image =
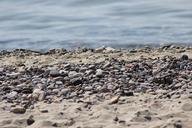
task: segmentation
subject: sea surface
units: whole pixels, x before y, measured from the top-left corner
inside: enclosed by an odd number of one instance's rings
[[[0,50],[7,49],[23,48],[40,50],[44,50],[54,48],[64,48],[71,49],[79,47],[95,47],[104,46],[121,47],[125,48],[135,46],[139,46],[147,44],[150,45],[160,45],[168,43],[179,43],[192,44],[192,0],[0,0]]]

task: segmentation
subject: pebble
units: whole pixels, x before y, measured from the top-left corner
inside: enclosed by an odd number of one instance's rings
[[[109,104],[108,102],[109,105],[118,103],[118,102],[120,98],[120,96],[114,96],[114,97],[110,99]]]
[[[103,75],[103,70],[101,69],[97,69],[96,72],[95,76],[96,75],[98,77],[102,77]]]
[[[77,71],[70,71],[68,74],[69,78],[73,78],[80,77],[83,75],[80,73],[75,72]]]
[[[53,77],[55,77],[60,76],[60,72],[58,71],[59,70],[54,69],[50,70],[50,71],[49,75]]]
[[[62,95],[66,96],[70,91],[69,89],[65,88],[66,89],[62,89],[60,92],[60,95]]]
[[[10,99],[17,98],[15,97],[19,94],[15,91],[13,91],[6,95],[7,98]]]
[[[182,55],[181,60],[188,60],[189,59],[187,55]]]
[[[35,119],[34,121],[33,116],[29,116],[29,118],[27,120],[27,125],[33,125],[31,124],[35,123]]]
[[[125,96],[134,96],[134,93],[130,91],[125,91],[120,95]]]
[[[40,89],[35,89],[33,92],[33,97],[34,99],[38,99],[38,101],[43,101],[45,97],[45,92]]]
[[[16,114],[24,114],[26,111],[26,109],[22,107],[14,107],[16,108],[11,108],[11,110],[10,111]]]
[[[192,103],[186,103],[182,105],[182,110],[187,111],[192,111]]]
[[[78,78],[74,78],[70,79],[70,83],[72,83],[74,85],[78,85],[83,83],[83,81],[81,77],[76,77]]]
[[[48,113],[48,110],[46,109],[40,109],[40,112],[43,113]]]

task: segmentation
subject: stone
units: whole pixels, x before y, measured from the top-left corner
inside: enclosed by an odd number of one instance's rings
[[[60,76],[60,72],[58,70],[54,69],[52,69],[51,71],[50,69],[49,75],[53,77],[55,77]]]
[[[131,91],[125,91],[125,89],[121,95],[124,96],[134,96],[134,93]]]
[[[46,109],[40,109],[40,112],[43,113],[48,113],[48,110]]]
[[[104,76],[103,75],[103,70],[101,69],[97,69],[96,72],[95,76],[96,75],[98,77]]]
[[[68,71],[64,70],[60,70],[59,72],[61,76],[67,76],[68,75]]]
[[[83,89],[86,91],[90,91],[93,90],[93,87],[91,86],[87,86]]]
[[[119,119],[116,115],[114,119],[112,119],[116,122],[120,120]]]
[[[95,51],[96,53],[100,53],[104,51],[102,50],[105,50],[105,46],[101,46],[103,47],[96,48]]]
[[[71,68],[71,65],[70,64],[66,64],[65,63],[64,68],[67,69]]]
[[[16,108],[11,108],[11,110],[10,111],[16,114],[24,114],[26,111],[26,109],[22,107],[14,107]]]
[[[80,73],[75,72],[77,71],[70,71],[68,74],[69,78],[73,78],[80,77],[83,75]]]
[[[70,83],[72,83],[74,85],[78,85],[83,83],[82,78],[80,77],[76,78],[74,78],[70,79]]]
[[[104,53],[108,53],[115,52],[117,50],[111,47],[107,47],[104,49]]]
[[[189,59],[187,55],[182,55],[181,58],[181,60],[188,60]]]
[[[33,94],[32,94],[34,99],[38,100],[39,101],[43,101],[45,98],[45,92],[40,89],[34,89]]]
[[[59,89],[53,89],[52,91],[54,94],[58,94],[59,93]]]
[[[33,116],[29,116],[29,118],[27,120],[27,125],[32,125],[35,121],[33,118]]]
[[[13,99],[17,97],[18,93],[15,91],[13,91],[11,92],[5,96],[9,99]]]
[[[62,95],[66,96],[70,91],[69,89],[65,88],[60,91],[60,95]]]
[[[182,105],[182,110],[185,111],[192,111],[192,103],[186,103]]]
[[[109,105],[118,103],[118,102],[120,98],[120,96],[115,96],[111,99],[110,100],[108,104],[109,104]]]
[[[87,75],[93,74],[94,72],[94,71],[90,69],[91,70],[86,70],[85,73]]]
[[[58,85],[63,85],[63,82],[61,81],[56,81],[55,83]]]
[[[108,62],[106,62],[103,66],[104,69],[112,65],[111,64],[108,60]]]

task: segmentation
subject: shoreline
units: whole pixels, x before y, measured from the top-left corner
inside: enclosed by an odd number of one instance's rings
[[[136,128],[191,128],[192,124],[192,81],[192,47],[170,45],[157,48],[146,47],[137,49],[116,49],[109,47],[102,47],[94,49],[82,48],[70,51],[63,49],[53,49],[46,52],[40,52],[22,49],[14,50],[10,52],[6,51],[0,51],[0,126],[3,128],[16,128],[27,127],[31,128],[46,127],[95,128],[113,127],[121,128],[125,127]]]

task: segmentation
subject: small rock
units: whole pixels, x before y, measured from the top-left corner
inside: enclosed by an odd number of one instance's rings
[[[96,72],[95,76],[96,75],[98,77],[104,76],[103,75],[103,70],[101,69],[97,69]]]
[[[173,124],[174,126],[174,128],[183,128],[181,121],[178,121]]]
[[[16,98],[16,97],[18,93],[15,91],[13,91],[6,95],[7,98],[10,99]]]
[[[56,85],[63,85],[63,82],[61,81],[56,81],[56,83],[55,81]]]
[[[12,108],[10,111],[16,114],[24,114],[26,111],[26,109],[22,107],[14,107],[16,108]]]
[[[110,98],[109,104],[114,104],[118,103],[120,96],[117,96],[113,97],[111,100]]]
[[[53,77],[55,77],[60,76],[60,72],[58,70],[54,69],[50,71],[49,75]]]
[[[104,48],[105,50],[105,46],[101,46],[103,47],[96,48],[95,51],[96,53],[100,53],[103,52]]]
[[[48,110],[46,109],[40,109],[40,112],[43,113],[48,113]]]
[[[62,89],[60,92],[60,95],[62,95],[66,96],[70,91],[69,89],[65,88],[66,89]]]
[[[67,76],[68,75],[68,71],[64,70],[60,70],[59,72],[61,76]]]
[[[70,82],[74,85],[78,85],[83,83],[82,78],[80,77],[76,78],[74,78],[70,79]]]
[[[52,91],[54,94],[58,94],[59,93],[59,89],[53,89]]]
[[[117,50],[111,47],[106,47],[104,50],[105,53],[109,53],[114,52]]]
[[[116,116],[113,120],[116,122],[120,119]]]
[[[45,92],[39,89],[35,89],[33,92],[33,98],[39,101],[43,101],[45,98]]]
[[[188,60],[188,56],[186,55],[182,55],[181,60]]]
[[[185,103],[184,105],[183,103],[182,110],[187,111],[192,111],[192,103]]]
[[[134,96],[134,93],[131,91],[125,91],[120,95],[125,96]]]
[[[33,118],[33,116],[30,116],[27,120],[27,125],[32,125],[35,121]]]

